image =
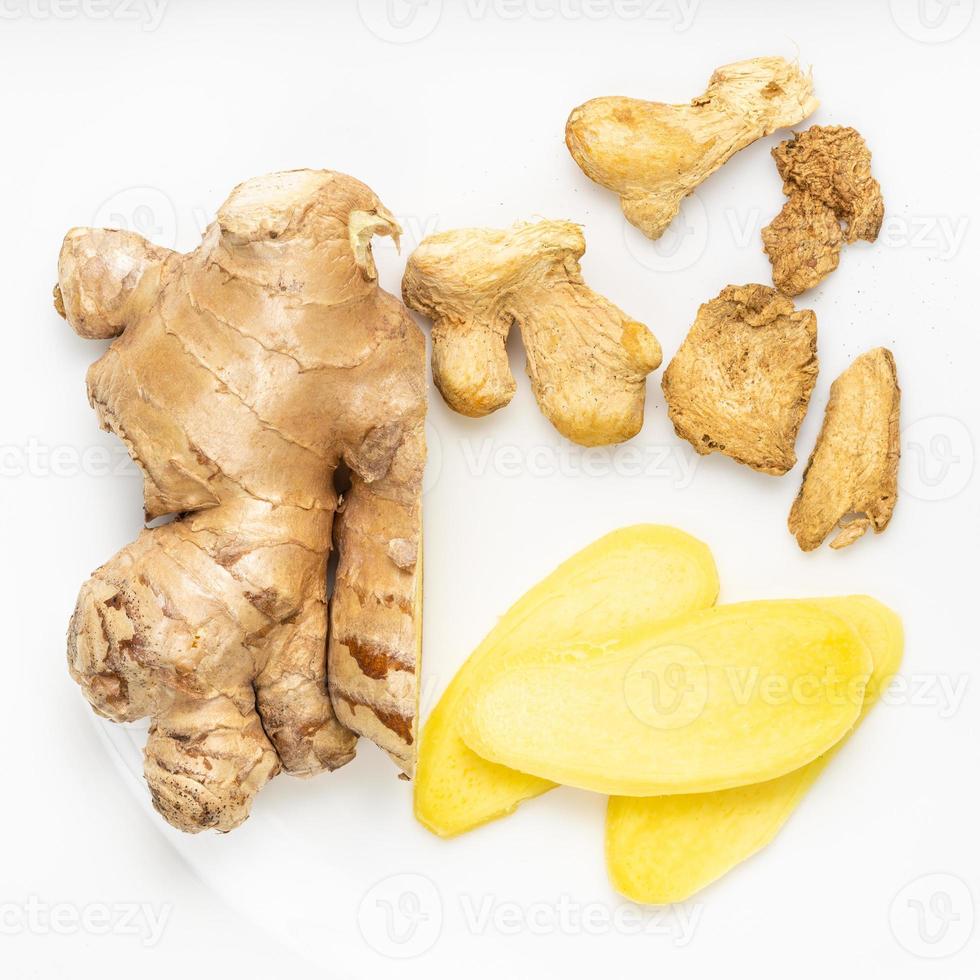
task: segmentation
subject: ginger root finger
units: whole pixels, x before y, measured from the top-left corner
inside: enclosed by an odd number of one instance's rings
[[[900,448],[900,391],[894,357],[886,348],[876,348],[858,357],[833,383],[822,427],[789,516],[788,526],[803,551],[815,550],[835,528],[840,528],[830,546],[836,550],[851,544],[871,528],[878,534],[887,527],[897,501]]]
[[[142,533],[83,585],[69,632],[69,669],[96,711],[116,720],[152,719],[146,766],[155,802],[167,820],[184,830],[229,829],[246,818],[255,792],[280,769],[301,776],[335,768],[352,759],[357,736],[339,721],[329,694],[327,671],[327,567],[338,500],[333,475],[343,459],[356,456],[371,479],[384,479],[383,456],[398,447],[385,433],[413,432],[425,415],[425,340],[400,302],[379,290],[369,239],[375,234],[398,235],[398,225],[371,190],[351,177],[328,171],[301,170],[265,175],[235,187],[196,251],[183,255],[159,250],[128,233],[77,229],[69,234],[59,265],[58,307],[84,336],[118,337],[88,372],[89,398],[103,426],[121,438],[144,474],[144,504],[148,517],[176,515],[172,522]],[[389,576],[405,556],[370,554],[360,558],[359,582],[387,596]],[[375,697],[396,696],[414,709],[414,673],[381,680]],[[416,445],[415,466],[420,474],[425,445]]]
[[[701,456],[718,451],[757,470],[774,475],[784,474],[796,463],[795,442],[818,374],[816,318],[811,310],[795,310],[791,300],[765,285],[727,286],[717,297],[700,307],[693,326],[663,375],[662,386],[676,433],[688,441]]]
[[[155,297],[165,262],[176,253],[152,244],[136,233],[121,230],[74,228],[65,236],[58,262],[58,283],[55,289],[55,307],[80,336],[90,339],[108,339],[119,336],[131,320],[141,315]]]
[[[810,75],[802,73],[797,65],[778,57],[761,57],[723,66],[714,72],[704,93],[685,105],[671,105],[621,97],[596,98],[572,110],[565,127],[565,142],[574,160],[590,179],[618,194],[625,217],[651,239],[659,238],[679,211],[682,200],[740,149],[780,128],[794,125],[817,110]]]
[[[504,349],[512,323],[519,325],[527,357],[527,369],[539,407],[560,433],[587,447],[623,442],[642,428],[646,375],[662,363],[661,347],[650,331],[585,285],[578,265],[586,245],[579,226],[563,221],[542,221],[505,230],[461,229],[427,237],[409,258],[402,286],[405,303],[433,320],[433,377],[441,393],[452,409],[470,417],[481,417],[507,404],[516,390]]]
[[[418,681],[421,665],[422,552],[421,490],[425,451],[423,422],[424,390],[417,393],[418,414],[413,424],[399,433],[399,441],[387,458],[375,452],[369,461],[356,453],[350,453],[351,485],[337,514],[336,534],[340,555],[332,599],[329,656],[329,688],[337,716],[344,725],[378,744],[407,776],[414,777],[417,743]]]
[[[772,842],[824,768],[852,735],[853,731],[815,761],[774,780],[711,793],[687,794],[643,798],[613,797],[609,800],[606,822],[606,858],[610,879],[615,889],[632,901],[654,904],[682,902]],[[902,622],[895,613],[867,595],[808,600],[851,624],[869,649],[874,664],[856,726],[862,722],[899,668],[903,651]]]
[[[252,691],[241,691],[234,697],[220,695],[209,699],[184,699],[153,719],[145,750],[145,775],[155,809],[177,829],[192,833],[205,829],[228,833],[247,819],[253,797],[263,785],[279,771],[279,759],[254,708],[248,706]]]
[[[787,295],[796,295],[816,285],[838,266],[841,244],[861,239],[871,242],[876,241],[883,219],[883,203],[879,185],[871,173],[871,155],[859,132],[849,127],[829,127],[813,126],[772,149],[788,200],[780,213],[762,232],[764,247],[772,265],[774,284]]]

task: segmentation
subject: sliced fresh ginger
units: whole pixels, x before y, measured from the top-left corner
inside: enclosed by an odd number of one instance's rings
[[[771,781],[710,793],[673,795],[648,798],[614,797],[609,800],[606,829],[606,859],[613,887],[633,901],[660,904],[683,901],[764,847],[773,840],[807,791],[846,739],[806,766]],[[903,648],[903,633],[900,617],[877,601],[863,595],[811,601],[852,624],[868,648],[874,663],[858,723],[865,717],[899,667]]]
[[[706,609],[659,627],[636,630],[612,648],[599,649],[585,638],[570,641],[559,655],[498,669],[493,676],[482,677],[459,718],[459,732],[467,746],[487,760],[561,784],[614,795],[640,796],[713,791],[772,779],[805,765],[839,741],[856,721],[872,666],[871,655],[853,627],[837,616],[804,601],[762,601]],[[557,649],[560,641],[554,636],[548,644]]]
[[[689,535],[669,527],[639,524],[612,532],[571,557],[521,598],[500,621],[459,670],[425,724],[420,745],[414,800],[416,818],[431,831],[443,837],[454,836],[512,812],[522,801],[551,789],[554,783],[486,761],[467,748],[456,731],[461,710],[489,678],[513,665],[538,663],[560,655],[566,647],[601,649],[611,638],[713,604],[718,592],[718,575],[708,547]]]

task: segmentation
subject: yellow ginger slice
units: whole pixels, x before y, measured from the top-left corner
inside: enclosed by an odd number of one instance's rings
[[[416,818],[431,831],[443,837],[453,836],[510,813],[524,800],[551,789],[554,783],[486,761],[467,748],[457,732],[461,710],[486,681],[514,665],[539,663],[561,655],[567,647],[602,649],[612,638],[713,604],[718,593],[718,577],[711,554],[704,544],[682,531],[665,526],[638,525],[611,532],[574,555],[517,601],[458,671],[424,725],[419,753],[414,802]]]
[[[487,760],[558,783],[607,794],[637,796],[714,791],[772,779],[812,761],[841,739],[856,721],[872,666],[870,654],[853,627],[837,616],[805,602],[748,602],[699,611],[658,628],[635,631],[614,647],[599,650],[580,640],[551,661],[516,665],[483,679],[459,718],[459,732],[467,746]]]
[[[773,780],[712,793],[686,794],[644,798],[612,797],[608,804],[606,828],[606,860],[613,886],[627,898],[641,903],[662,904],[685,900],[772,842],[805,794],[847,738],[804,767]],[[903,629],[898,615],[867,595],[810,600],[852,624],[870,651],[874,664],[858,723],[863,720],[900,665],[903,649]]]

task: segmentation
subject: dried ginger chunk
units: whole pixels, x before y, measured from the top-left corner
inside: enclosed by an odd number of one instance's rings
[[[675,431],[702,455],[719,451],[762,472],[781,476],[796,464],[795,441],[817,376],[816,317],[811,310],[795,310],[792,300],[766,285],[727,286],[718,297],[701,306],[694,324],[663,376],[662,385]]]
[[[871,174],[871,154],[859,133],[851,127],[813,127],[776,146],[772,151],[788,200],[779,214],[762,232],[764,247],[772,263],[774,284],[785,294],[796,295],[816,285],[838,266],[841,244],[861,239],[872,242],[877,238],[883,218],[883,204],[879,184]]]
[[[888,525],[897,499],[897,476],[900,451],[899,415],[900,395],[894,357],[886,348],[876,348],[858,357],[833,383],[822,429],[802,480],[802,486],[789,515],[789,527],[804,552],[816,549],[836,526],[841,529],[830,545],[835,550],[851,544],[871,528],[878,534]]]

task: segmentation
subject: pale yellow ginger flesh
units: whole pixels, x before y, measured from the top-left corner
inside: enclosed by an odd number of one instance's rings
[[[811,78],[796,65],[778,57],[760,57],[723,66],[714,72],[704,93],[687,104],[673,105],[615,96],[592,99],[572,111],[566,124],[565,142],[576,163],[590,179],[618,194],[625,217],[651,239],[659,238],[677,214],[683,199],[738,151],[779,128],[795,125],[817,110]]]
[[[422,729],[414,801],[416,818],[434,833],[444,837],[454,836],[512,812],[521,802],[551,789],[555,783],[486,761],[466,747],[458,732],[459,717],[471,697],[491,678],[512,666],[545,662],[571,649],[601,651],[620,635],[650,628],[657,623],[713,604],[718,592],[717,572],[709,550],[700,541],[672,527],[639,525],[614,531],[575,554],[534,587],[507,612],[455,675]]]
[[[796,295],[816,285],[837,267],[843,242],[853,243],[860,238],[872,242],[876,240],[883,220],[884,207],[879,185],[871,173],[871,154],[859,133],[850,127],[812,127],[772,149],[788,200],[779,214],[762,232],[764,247],[772,263],[774,284],[786,295]]]
[[[838,617],[805,602],[763,601],[701,610],[666,625],[633,632],[611,648],[596,651],[587,643],[574,643],[552,660],[504,667],[471,692],[457,724],[466,746],[485,759],[553,782],[612,795],[642,796],[713,791],[773,779],[810,762],[840,740],[856,721],[872,666],[870,654],[853,627]]]
[[[619,443],[634,436],[642,427],[646,376],[662,363],[661,347],[650,331],[585,285],[578,262],[586,248],[580,227],[567,221],[542,221],[517,225],[508,230],[474,228],[449,231],[426,238],[409,258],[401,287],[406,304],[432,320],[432,365],[434,382],[450,407],[464,415],[480,418],[510,403],[516,385],[508,364],[506,341],[513,323],[520,328],[534,395],[543,413],[564,436],[585,446]]]
[[[421,590],[420,505],[426,399],[424,338],[400,302],[379,289],[370,247],[372,234],[397,235],[399,226],[370,189],[350,176],[303,169],[256,178],[235,188],[196,250],[185,255],[158,248],[130,232],[74,228],[61,247],[56,305],[80,336],[116,339],[88,373],[88,394],[103,426],[120,437],[143,472],[146,517],[176,516],[172,522],[144,531],[84,583],[69,630],[68,668],[97,712],[118,722],[151,718],[144,769],[155,806],[182,831],[230,830],[246,819],[255,793],[281,769],[302,777],[342,765],[353,757],[357,732],[375,739],[405,772],[413,772]],[[341,552],[332,602],[328,690],[326,565],[334,534]],[[332,476],[344,463],[351,486],[339,503]]]
[[[687,899],[771,842],[848,736],[830,750],[803,767],[770,781],[710,793],[686,794],[642,798],[612,797],[608,804],[606,828],[606,859],[612,885],[624,896],[639,903],[666,904]],[[903,630],[898,615],[866,595],[808,600],[853,625],[868,649],[874,663],[858,722],[862,721],[898,669],[903,653]]]
[[[869,528],[878,534],[888,526],[897,500],[900,447],[900,391],[894,357],[886,348],[876,348],[858,357],[832,384],[823,425],[787,522],[801,549],[808,552],[818,547],[829,534],[838,531],[829,547],[836,549],[845,547],[862,537]]]
[[[795,310],[792,300],[765,285],[726,286],[717,297],[700,307],[694,324],[663,375],[662,386],[675,432],[702,455],[719,451],[759,471],[782,476],[796,464],[795,442],[816,380],[818,370],[816,317],[811,310]]]

